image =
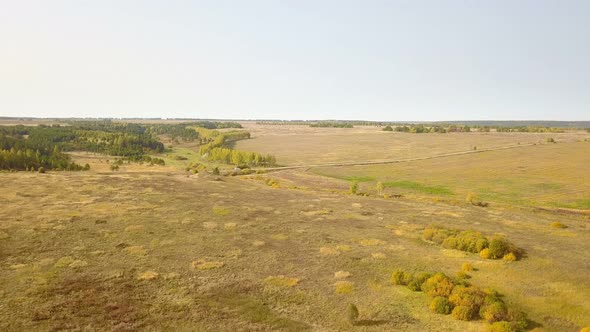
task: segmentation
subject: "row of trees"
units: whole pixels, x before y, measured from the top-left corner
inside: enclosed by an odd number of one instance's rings
[[[353,128],[353,124],[349,122],[339,121],[320,121],[322,122],[313,123],[308,126],[312,127],[316,127],[335,128]]]
[[[207,142],[200,147],[199,153],[207,160],[228,164],[232,164],[239,167],[264,166],[276,166],[276,158],[272,155],[264,155],[254,152],[248,152],[235,150],[227,147],[226,144],[239,140],[250,138],[250,133],[246,131],[233,131],[223,132],[199,128],[202,143],[205,138]]]
[[[445,127],[437,125],[432,126],[416,125],[406,125],[393,127],[388,125],[388,126],[384,127],[382,131],[392,131],[410,133],[437,133],[460,132],[470,132],[472,129],[468,126],[460,126],[452,125],[448,127]]]
[[[532,126],[519,126],[517,127],[495,127],[496,131],[499,132],[522,132],[543,133],[563,133],[565,129],[559,128],[548,127]]]
[[[232,164],[242,168],[256,166],[276,166],[276,159],[272,154],[264,155],[254,152],[247,152],[221,147],[217,147],[209,150],[204,156],[207,160],[219,162],[227,164]]]

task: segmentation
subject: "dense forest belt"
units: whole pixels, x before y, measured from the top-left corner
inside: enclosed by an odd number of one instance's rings
[[[284,166],[280,167],[258,168],[254,168],[254,170],[276,171],[296,169],[306,168],[325,167],[352,166],[381,165],[379,164],[390,164],[408,162],[454,156],[502,150],[525,147],[543,144],[541,143],[526,143],[523,144],[503,146],[463,151],[439,154],[428,156],[389,160],[374,161],[352,162],[345,162],[327,163],[303,165]],[[568,142],[574,142],[575,140],[563,141],[559,143]],[[549,142],[544,144],[550,144]]]

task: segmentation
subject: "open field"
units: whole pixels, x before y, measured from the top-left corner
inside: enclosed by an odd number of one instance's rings
[[[534,322],[549,331],[574,331],[588,324],[589,298],[587,252],[590,248],[588,221],[582,217],[412,201],[367,198],[320,191],[271,188],[254,179],[197,177],[132,169],[118,173],[57,173],[49,174],[3,173],[0,253],[3,304],[0,308],[2,330],[105,329],[124,330],[141,328],[207,330],[232,329],[243,330],[332,330],[351,329],[344,320],[346,302],[358,305],[365,325],[354,327],[360,331],[402,330],[435,331],[444,325],[448,331],[482,331],[484,323],[456,321],[449,317],[430,313],[425,295],[390,285],[389,276],[395,268],[435,271],[440,270],[452,275],[465,262],[470,262],[479,270],[472,273],[472,283],[501,291],[509,303],[525,310]],[[420,240],[420,229],[434,222],[458,228],[471,228],[487,233],[502,233],[527,251],[527,257],[519,262],[488,261],[476,255],[436,247]],[[337,294],[335,272],[350,272],[351,293]],[[553,229],[548,225],[556,219],[570,226],[566,229]]]
[[[439,158],[387,165],[358,166],[350,167],[323,167],[310,170],[315,173],[346,180],[359,180],[367,191],[374,192],[375,182],[380,181],[390,188],[386,192],[415,196],[432,196],[449,199],[464,200],[468,192],[473,192],[486,202],[499,202],[507,204],[584,209],[590,209],[590,142],[585,141],[571,143],[547,144],[497,151]]]
[[[379,138],[395,146],[385,152],[397,158],[397,151],[409,157],[461,150],[476,141],[478,148],[529,141],[543,144],[387,165],[332,167],[290,170],[232,177],[211,175],[210,169],[218,165],[228,171],[234,167],[204,161],[199,155],[197,142],[177,142],[160,137],[167,151],[153,156],[166,159],[166,166],[122,162],[118,171],[111,171],[112,156],[83,152],[69,153],[77,163],[90,165],[90,172],[2,172],[0,178],[0,331],[96,330],[263,331],[485,331],[488,324],[481,320],[461,321],[431,312],[427,295],[390,283],[391,273],[399,268],[412,272],[442,272],[454,277],[466,262],[476,269],[469,272],[469,282],[478,287],[496,289],[510,307],[526,312],[530,320],[529,328],[538,331],[577,331],[590,324],[590,291],[589,276],[590,214],[537,210],[536,206],[584,209],[590,188],[590,141],[568,142],[585,138],[582,133],[552,134],[479,133],[463,134],[408,134],[384,133],[375,128],[334,129],[298,127],[281,139],[275,129],[255,128],[255,138],[236,143],[237,148],[293,155],[292,162],[347,161],[357,158],[356,149],[367,157],[380,155]],[[432,223],[462,230],[472,229],[487,235],[502,234],[525,252],[519,261],[482,259],[478,254],[449,249],[422,240],[423,230]],[[464,202],[467,192],[474,192],[491,205],[482,208]],[[303,152],[285,143],[300,135],[309,139],[298,143],[318,147]],[[346,319],[349,302],[356,305],[361,313],[355,326]],[[184,169],[193,162],[206,163],[208,170],[193,174]],[[347,194],[351,180],[356,180],[367,197]],[[329,157],[321,156],[322,144],[333,144],[339,150]],[[403,196],[384,198],[374,191],[377,180],[385,184],[384,194]],[[553,137],[560,143],[547,145],[545,135]],[[557,221],[567,228],[550,226]]]
[[[473,150],[474,147],[481,149],[511,145],[537,143],[542,144],[546,143],[547,138],[554,138],[557,142],[582,140],[590,138],[590,134],[586,132],[544,133],[478,133],[416,134],[389,132],[384,132],[378,127],[332,128],[312,128],[304,126],[288,126],[258,125],[251,123],[242,123],[245,129],[252,133],[252,139],[235,142],[235,148],[243,150],[275,154],[280,165],[305,165],[322,163],[374,161],[423,157],[446,153]]]

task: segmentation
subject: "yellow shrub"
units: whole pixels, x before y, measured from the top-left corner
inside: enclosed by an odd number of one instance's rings
[[[504,255],[503,259],[506,261],[516,261],[517,259],[517,258],[513,253],[509,253],[505,255]]]
[[[428,279],[423,283],[421,288],[428,296],[432,297],[441,296],[446,297],[450,295],[454,287],[454,283],[443,273],[437,273]]]
[[[480,253],[480,257],[486,259],[490,259],[491,256],[490,251],[487,247],[486,249],[481,250]]]
[[[467,272],[468,272],[473,270],[473,266],[469,263],[463,263],[461,269],[462,271]]]

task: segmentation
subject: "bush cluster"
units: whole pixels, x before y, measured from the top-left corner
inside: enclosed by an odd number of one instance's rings
[[[395,270],[390,278],[394,285],[404,285],[414,291],[422,291],[431,298],[430,308],[433,312],[441,314],[449,314],[456,319],[464,321],[482,319],[490,323],[489,331],[523,331],[528,325],[525,314],[521,312],[508,307],[499,294],[495,290],[481,289],[468,283],[464,280],[451,278],[440,272],[432,274],[425,272],[414,274],[401,270]]]
[[[474,253],[479,253],[482,258],[487,259],[499,259],[503,258],[509,261],[517,260],[521,254],[521,250],[501,236],[496,236],[488,238],[479,232],[471,230],[460,231],[453,229],[449,229],[437,226],[430,226],[425,229],[423,233],[424,240],[430,241],[439,244],[448,249],[454,249]]]

